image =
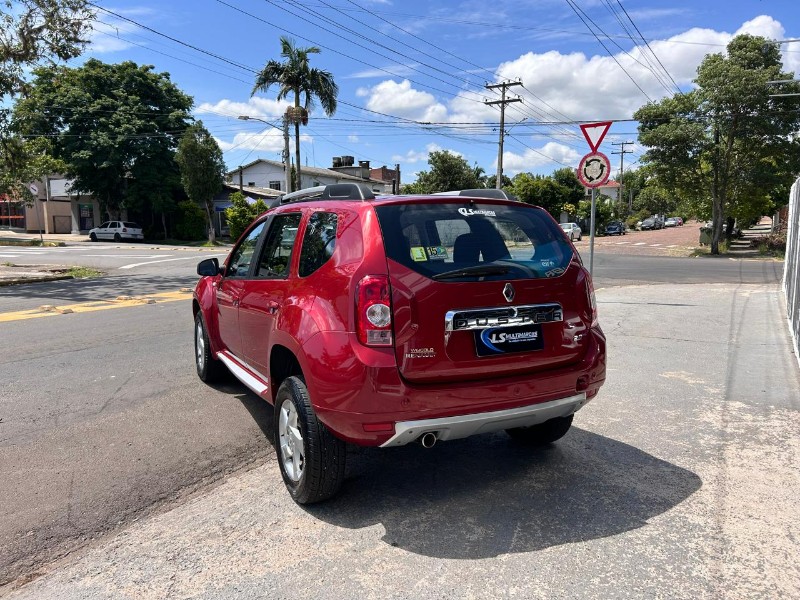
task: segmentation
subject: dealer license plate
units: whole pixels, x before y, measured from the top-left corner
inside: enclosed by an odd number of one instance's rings
[[[482,357],[487,356],[494,356],[502,354],[543,350],[544,344],[541,324],[527,324],[523,326],[506,328],[490,328],[474,332],[474,336],[477,355]]]

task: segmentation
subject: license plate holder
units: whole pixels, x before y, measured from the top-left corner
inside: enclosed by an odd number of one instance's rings
[[[541,324],[527,324],[519,327],[489,328],[473,332],[475,342],[476,352],[479,357],[496,356],[512,353],[538,351],[544,349],[544,342]]]

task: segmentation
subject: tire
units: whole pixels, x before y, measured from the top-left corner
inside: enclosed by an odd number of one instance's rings
[[[195,362],[197,373],[200,379],[207,383],[212,383],[221,379],[226,372],[226,368],[224,364],[212,356],[206,325],[201,311],[198,311],[195,317],[195,339],[194,346]]]
[[[567,433],[571,426],[573,419],[573,414],[566,417],[559,417],[551,419],[540,424],[528,427],[514,428],[505,431],[513,440],[532,446],[543,446],[554,442],[561,438]]]
[[[579,234],[578,239],[578,241],[581,241],[582,239],[582,234],[583,233]]]
[[[115,233],[113,238],[115,242],[119,242],[121,241],[121,237],[119,233]]]
[[[95,233],[91,233],[89,237],[92,242],[97,242],[98,240],[98,239]]]
[[[279,466],[285,485],[295,502],[302,505],[323,501],[335,495],[340,489],[344,479],[345,469],[346,445],[332,434],[318,419],[313,410],[307,389],[303,380],[298,377],[288,377],[281,385],[276,396],[274,415],[275,443]]]

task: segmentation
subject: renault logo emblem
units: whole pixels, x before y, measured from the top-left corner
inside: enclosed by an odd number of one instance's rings
[[[510,302],[514,299],[515,295],[515,291],[513,287],[510,283],[506,283],[503,289],[503,295],[508,302]]]

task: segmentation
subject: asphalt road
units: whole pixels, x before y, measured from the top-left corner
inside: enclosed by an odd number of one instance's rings
[[[235,381],[214,389],[199,383],[193,371],[191,312],[186,299],[0,323],[4,352],[0,360],[3,384],[0,394],[0,496],[4,516],[0,524],[0,581],[28,573],[109,531],[117,530],[146,514],[180,503],[197,490],[206,490],[231,472],[263,464],[273,452],[268,435],[271,410]],[[23,255],[48,264],[82,264],[108,270],[109,276],[95,280],[47,283],[0,288],[0,315],[45,304],[64,305],[175,290],[194,284],[194,263],[212,253],[175,249],[144,252],[140,249],[86,244],[77,250]],[[695,259],[595,255],[595,279],[597,287],[617,287],[636,283],[694,283],[773,284],[780,279],[782,263],[703,258]],[[651,509],[645,506],[596,532],[599,537],[624,531],[678,503],[698,485],[697,478],[629,446],[600,438],[583,430],[568,447],[578,453],[581,445],[601,446],[609,464],[617,460],[655,476],[678,476],[678,492]],[[457,494],[450,498],[440,487],[433,497],[423,491],[439,478],[456,485],[458,474],[447,457],[464,449],[453,448],[431,472],[421,476],[421,458],[409,450],[407,474],[378,485],[378,491],[400,484],[407,495],[417,486],[423,495],[406,505],[412,510],[426,502],[443,507],[468,496],[468,486],[456,486]],[[492,475],[488,451],[498,450],[496,436],[470,443],[466,451],[486,482],[480,495],[486,501],[496,500],[489,482],[512,482],[515,474],[532,468],[516,450],[503,450],[497,460],[504,465],[503,473]],[[437,545],[450,558],[478,558],[496,555],[495,550],[473,540],[474,553],[457,547],[469,540],[445,538],[416,543]],[[389,459],[371,457],[354,463],[368,478],[380,471]],[[387,506],[347,517],[354,522],[369,524],[377,519],[368,514]],[[599,480],[584,481],[586,498],[600,484]],[[399,536],[404,524],[401,518],[391,529]],[[444,531],[447,522],[433,522],[435,531]],[[539,493],[528,486],[521,493]],[[516,528],[513,521],[499,527]],[[278,479],[271,483],[282,493]],[[557,539],[571,540],[558,532]]]
[[[348,453],[348,475],[341,495],[326,504],[304,508],[294,504],[284,490],[273,459],[165,512],[143,519],[10,595],[16,600],[81,600],[125,598],[261,598],[358,599],[408,598],[765,599],[800,597],[800,566],[796,560],[800,535],[800,476],[797,471],[800,375],[782,319],[780,292],[776,284],[705,284],[609,287],[598,292],[601,320],[609,338],[610,371],[602,393],[577,415],[574,429],[558,444],[538,452],[512,443],[503,433],[441,443],[428,452],[416,445],[390,450],[356,450]]]

